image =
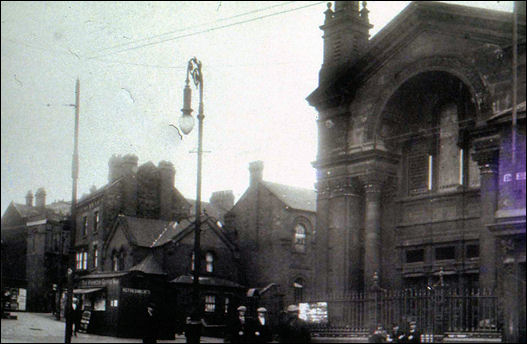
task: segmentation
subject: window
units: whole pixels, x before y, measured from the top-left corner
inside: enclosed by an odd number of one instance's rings
[[[302,302],[303,298],[303,293],[304,283],[303,279],[299,278],[295,280],[294,284],[293,282],[294,293],[294,297],[295,303],[299,303]]]
[[[440,260],[455,259],[455,247],[453,246],[449,246],[447,247],[439,247],[435,249],[435,258],[436,260]]]
[[[194,271],[195,267],[195,257],[194,253],[192,253],[191,258],[191,271]]]
[[[424,249],[415,249],[411,250],[407,250],[406,253],[406,261],[407,263],[422,262],[424,261]]]
[[[118,307],[118,300],[111,300],[111,307]]]
[[[88,225],[88,218],[87,216],[83,216],[82,225],[82,235],[85,236],[87,235]]]
[[[94,214],[94,232],[98,232],[97,231],[99,227],[100,221],[100,215],[99,211],[95,211]]]
[[[87,252],[85,251],[81,251],[76,253],[76,269],[79,270],[86,270],[87,268]]]
[[[460,148],[459,151],[459,184],[462,185],[464,184],[464,150]]]
[[[229,297],[225,297],[224,309],[224,313],[227,314],[228,314],[229,309],[229,305],[230,301]]]
[[[211,313],[215,312],[215,305],[216,299],[214,295],[206,295],[205,298],[205,312],[207,312]]]
[[[432,155],[428,155],[428,182],[427,184],[428,190],[432,190],[433,186],[433,157]]]
[[[98,264],[98,258],[99,252],[98,247],[97,245],[93,245],[93,267],[96,268],[97,268]]]
[[[477,245],[467,245],[466,248],[466,258],[475,258],[479,257],[479,246]]]
[[[295,227],[294,232],[294,246],[296,251],[299,252],[305,252],[306,240],[306,230],[305,226],[301,224],[297,224]]]
[[[85,252],[82,252],[82,269],[85,270],[87,269],[87,262],[88,258],[87,251],[83,251]]]
[[[211,252],[207,252],[206,255],[206,271],[210,273],[213,272],[213,268],[214,258],[212,253]]]
[[[112,267],[113,271],[119,271],[119,259],[118,255],[114,253],[112,257]]]

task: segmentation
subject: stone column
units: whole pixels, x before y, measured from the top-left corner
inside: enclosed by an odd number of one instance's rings
[[[494,290],[496,286],[496,239],[489,229],[489,226],[495,222],[495,212],[497,208],[498,191],[498,154],[500,138],[496,135],[478,139],[473,142],[474,150],[473,156],[474,160],[478,162],[480,169],[481,218],[481,222],[482,226],[480,236],[480,264],[479,283],[480,287]]]
[[[381,275],[380,267],[381,259],[380,255],[381,239],[381,195],[382,181],[367,177],[364,179],[365,201],[365,224],[364,228],[365,232],[365,247],[364,270],[364,288],[368,291],[373,287],[373,277],[376,271],[380,277]]]

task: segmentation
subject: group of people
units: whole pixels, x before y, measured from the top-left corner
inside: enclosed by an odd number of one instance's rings
[[[299,318],[299,310],[297,305],[289,305],[286,313],[282,315],[279,324],[277,333],[274,334],[268,316],[267,309],[263,307],[257,308],[257,315],[255,319],[250,318],[246,316],[247,308],[243,305],[237,308],[237,317],[228,324],[224,342],[239,343],[268,343],[273,341],[276,334],[280,343],[310,343],[310,334],[308,326],[306,322]]]
[[[421,338],[421,332],[417,330],[417,325],[415,321],[410,321],[408,324],[408,331],[403,331],[398,324],[394,323],[390,332],[385,330],[382,325],[378,325],[369,338],[369,343],[420,343]]]

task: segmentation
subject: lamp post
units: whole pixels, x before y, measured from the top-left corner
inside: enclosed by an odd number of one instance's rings
[[[200,343],[201,321],[201,314],[199,276],[199,272],[201,264],[200,245],[200,227],[201,201],[202,157],[202,143],[203,121],[204,117],[203,112],[203,82],[201,66],[201,62],[194,56],[188,63],[186,82],[184,90],[184,102],[182,110],[182,115],[179,120],[179,124],[182,131],[185,135],[189,134],[192,130],[194,125],[194,120],[191,114],[192,110],[191,105],[191,94],[190,81],[189,77],[191,77],[195,85],[199,90],[198,128],[197,171],[197,183],[195,213],[194,251],[194,262],[192,290],[192,300],[191,323],[189,324],[191,335],[187,337],[190,343]]]

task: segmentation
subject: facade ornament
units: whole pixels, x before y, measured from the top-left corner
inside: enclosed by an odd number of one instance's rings
[[[324,12],[325,16],[325,20],[324,24],[328,24],[331,19],[332,21],[334,14],[334,13],[331,9],[332,4],[330,3],[332,2],[328,2],[327,5],[327,10]]]

